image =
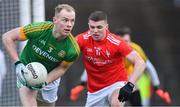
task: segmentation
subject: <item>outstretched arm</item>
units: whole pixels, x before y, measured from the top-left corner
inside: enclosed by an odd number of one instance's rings
[[[147,68],[147,72],[150,74],[153,86],[154,86],[155,92],[159,97],[163,99],[163,102],[164,100],[167,104],[171,104],[172,103],[171,98],[169,92],[164,90],[160,88],[160,80],[159,80],[157,72],[155,68],[152,63],[148,60],[146,62]]]
[[[159,86],[160,85],[160,81],[156,70],[152,63],[151,64],[150,60],[147,60],[146,63],[147,68],[146,66],[147,70],[147,72],[148,72],[151,78],[153,85],[154,86]]]

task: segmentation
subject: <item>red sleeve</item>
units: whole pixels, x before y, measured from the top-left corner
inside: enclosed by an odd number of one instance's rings
[[[133,49],[129,46],[131,45],[128,45],[128,43],[122,39],[121,40],[118,50],[119,48],[119,52],[124,56],[128,55]]]
[[[77,35],[76,39],[79,46],[82,51],[83,45],[83,38],[82,34],[78,34],[80,35]]]

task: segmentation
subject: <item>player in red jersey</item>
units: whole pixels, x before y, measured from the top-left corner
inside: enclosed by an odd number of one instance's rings
[[[88,25],[89,23],[89,30],[85,32],[78,35],[77,37],[77,41],[80,47],[82,53],[83,59],[84,64],[87,71],[88,81],[87,86],[88,90],[88,94],[86,104],[86,106],[123,106],[124,102],[126,101],[133,91],[134,85],[139,76],[141,75],[145,68],[145,64],[143,60],[136,51],[135,51],[121,38],[113,34],[106,29],[108,29],[107,16],[104,12],[100,11],[96,11],[92,13],[91,13],[88,20],[89,20]],[[125,68],[124,59],[126,58],[131,61],[134,65],[134,70],[131,76],[128,78]]]

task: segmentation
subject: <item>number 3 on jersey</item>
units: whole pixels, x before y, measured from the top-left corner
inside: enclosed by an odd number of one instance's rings
[[[52,47],[49,47],[48,52],[51,53],[53,49]]]

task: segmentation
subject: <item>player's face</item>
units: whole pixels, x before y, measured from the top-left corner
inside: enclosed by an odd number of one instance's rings
[[[132,42],[131,41],[130,35],[129,34],[125,34],[121,37],[128,43]]]
[[[104,38],[106,34],[106,30],[108,26],[107,21],[104,20],[98,21],[89,20],[89,24],[88,22],[89,26],[89,29],[92,36],[93,40],[99,41],[103,39],[104,39]]]
[[[75,19],[75,12],[73,11],[68,11],[65,9],[63,9],[62,11],[53,18],[54,25],[54,29],[52,30],[54,30],[55,38],[62,39],[67,37],[70,33],[71,32],[74,25]]]

